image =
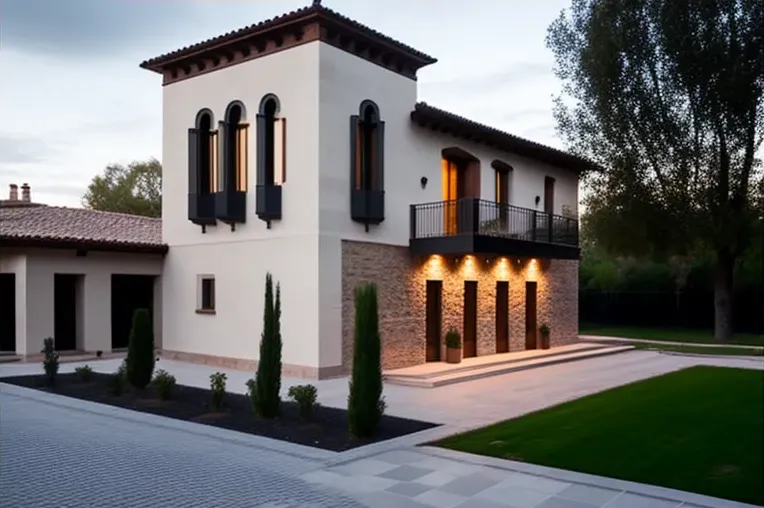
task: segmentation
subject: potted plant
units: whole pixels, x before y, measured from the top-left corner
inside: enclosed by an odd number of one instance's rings
[[[445,337],[446,353],[446,362],[452,364],[456,364],[461,362],[461,357],[462,353],[461,348],[461,340],[459,332],[452,328],[447,332]]]
[[[541,349],[550,349],[550,327],[545,323],[540,326],[539,331],[540,335]]]

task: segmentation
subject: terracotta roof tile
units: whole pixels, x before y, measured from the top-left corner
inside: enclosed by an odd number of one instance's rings
[[[313,16],[324,16],[345,23],[355,30],[421,60],[425,63],[436,63],[436,59],[401,42],[379,32],[320,4],[320,2],[313,2],[313,4],[230,32],[179,49],[142,62],[139,67],[157,71],[165,64],[211,49],[220,47],[253,35],[264,32],[274,27],[283,25]]]
[[[113,250],[130,250],[134,249],[163,252],[168,248],[162,243],[161,219],[150,218],[125,214],[64,207],[44,206],[5,206],[0,207],[0,243],[7,245],[48,246],[67,246],[74,248]]]
[[[585,158],[523,138],[430,105],[424,102],[418,102],[410,115],[413,122],[423,127],[428,127],[477,142],[493,146],[505,151],[558,166],[564,167],[577,172],[582,172],[596,168],[595,164]]]

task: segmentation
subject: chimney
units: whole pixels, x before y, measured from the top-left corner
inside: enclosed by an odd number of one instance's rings
[[[22,193],[21,201],[26,202],[31,202],[31,198],[30,187],[27,183],[23,183],[21,187]]]
[[[17,184],[10,184],[9,200],[12,201],[18,201],[18,188]]]

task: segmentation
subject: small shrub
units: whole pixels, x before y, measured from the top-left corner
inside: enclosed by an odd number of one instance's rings
[[[226,394],[226,386],[227,376],[225,373],[217,372],[210,376],[211,385],[212,405],[214,409],[221,410],[224,406]]]
[[[110,395],[117,397],[121,395],[124,391],[126,380],[124,362],[115,372],[108,377],[107,382],[107,389]]]
[[[44,346],[41,352],[43,355],[43,365],[45,376],[45,381],[48,386],[54,386],[59,369],[59,355],[55,350],[54,339],[49,337],[49,338],[44,339]]]
[[[247,397],[249,400],[253,411],[257,414],[257,391],[256,386],[257,384],[255,379],[250,379],[246,381],[247,391]]]
[[[176,378],[165,370],[160,369],[156,372],[151,384],[155,387],[161,400],[168,400],[172,399],[174,390],[176,386]]]
[[[93,370],[89,365],[86,365],[75,368],[75,373],[78,380],[83,383],[89,382],[92,378]]]
[[[312,419],[317,402],[317,389],[314,385],[309,384],[305,385],[299,385],[291,386],[288,391],[288,395],[298,406],[301,419],[306,421]]]
[[[133,316],[132,327],[130,333],[127,358],[126,357],[127,374],[127,378],[131,385],[138,389],[145,388],[151,381],[155,365],[154,346],[154,338],[150,315],[147,309],[136,309]]]
[[[348,400],[348,421],[351,434],[359,438],[371,438],[377,433],[386,405],[382,393],[383,389],[381,365],[381,341],[378,318],[377,291],[375,284],[365,284],[355,289],[355,320],[353,361]]]
[[[452,328],[447,331],[445,338],[445,343],[447,348],[452,349],[461,349],[461,338],[459,333],[456,329]]]
[[[550,334],[550,327],[545,323],[539,327],[539,331],[542,337],[548,337]]]

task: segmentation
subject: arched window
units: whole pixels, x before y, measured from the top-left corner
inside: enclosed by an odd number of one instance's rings
[[[246,109],[240,101],[235,101],[229,104],[225,112],[224,121],[220,122],[219,129],[222,142],[220,153],[222,163],[218,180],[218,191],[232,191],[247,192],[248,156],[248,124],[246,120]]]
[[[510,179],[513,169],[509,164],[497,159],[492,161],[491,165],[495,172],[495,202],[499,212],[499,224],[504,231],[509,223],[510,186]]]
[[[480,161],[476,156],[459,147],[454,146],[446,148],[441,151],[442,185],[442,195],[444,215],[444,230],[446,235],[452,235],[472,226],[468,220],[461,220],[472,215],[471,207],[476,203],[471,199],[479,199],[481,194],[480,169]],[[458,211],[466,206],[466,210],[463,214]]]
[[[256,209],[258,217],[267,222],[270,228],[270,220],[281,220],[281,186],[286,182],[286,147],[285,143],[286,133],[286,119],[280,115],[281,107],[278,97],[273,94],[267,94],[260,102],[257,118],[257,198]]]
[[[189,220],[200,225],[210,225],[215,224],[213,194],[216,190],[217,172],[217,132],[213,130],[214,120],[212,112],[208,109],[203,109],[197,113],[193,127],[188,130],[188,166],[189,208],[188,212]]]
[[[379,224],[384,218],[384,123],[381,119],[378,106],[370,100],[364,100],[360,105],[358,115],[351,116],[351,213],[353,220],[367,224]]]

